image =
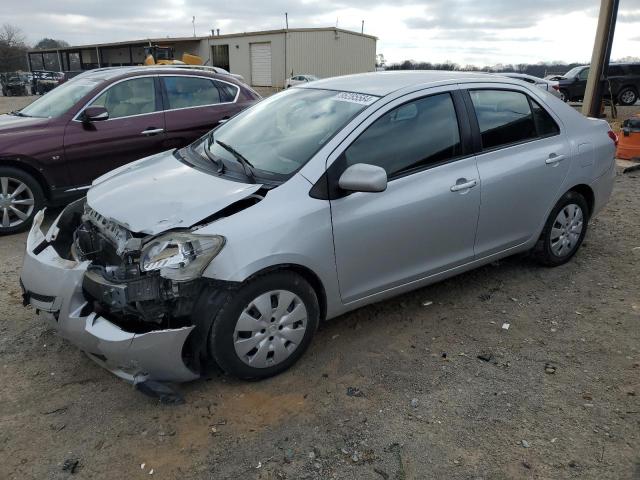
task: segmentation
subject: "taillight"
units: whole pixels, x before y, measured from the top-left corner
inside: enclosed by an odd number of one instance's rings
[[[552,88],[558,91],[559,91],[559,85],[552,85]]]
[[[608,133],[609,138],[613,141],[616,147],[617,147],[619,142],[619,138],[617,134],[611,130],[609,130]]]

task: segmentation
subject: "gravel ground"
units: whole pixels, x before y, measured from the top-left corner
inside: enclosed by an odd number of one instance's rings
[[[606,210],[592,222],[584,247],[570,264],[554,269],[542,268],[520,255],[394,299],[358,310],[323,325],[306,355],[290,371],[267,381],[247,383],[217,375],[179,387],[187,402],[180,406],[161,405],[101,369],[35,318],[34,310],[22,308],[18,280],[26,234],[0,238],[0,406],[0,479],[134,478],[199,479],[423,479],[508,479],[535,478],[640,479],[640,274],[640,172],[618,176],[614,195]],[[8,98],[0,97],[0,111],[19,108],[7,105]]]
[[[640,257],[640,174],[619,174],[613,199],[600,216],[592,221],[584,247],[570,264],[554,269],[541,268],[524,256],[514,257],[415,292],[353,312],[323,325],[306,356],[291,370],[266,382],[244,383],[219,375],[180,386],[187,403],[169,407],[145,396],[97,366],[36,319],[34,311],[21,307],[18,277],[26,234],[0,238],[0,366],[2,373],[0,399],[0,479],[58,479],[72,476],[64,461],[78,461],[74,477],[95,479],[144,478],[189,479],[407,479],[430,478],[465,479],[575,478],[602,479],[640,479],[640,303],[638,292]]]

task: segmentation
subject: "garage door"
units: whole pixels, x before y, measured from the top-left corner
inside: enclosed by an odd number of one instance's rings
[[[251,65],[251,82],[253,86],[257,86],[272,87],[272,66],[271,43],[255,43],[250,45]]]

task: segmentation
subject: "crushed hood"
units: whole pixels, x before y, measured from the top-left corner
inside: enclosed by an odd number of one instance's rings
[[[229,180],[195,169],[179,161],[168,151],[138,161],[110,172],[96,180],[87,195],[88,205],[101,215],[124,226],[133,232],[155,235],[172,228],[187,228],[237,201],[242,200],[258,190],[262,185],[247,184]]]

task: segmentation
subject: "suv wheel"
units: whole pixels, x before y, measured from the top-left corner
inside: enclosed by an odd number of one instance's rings
[[[575,254],[582,243],[586,234],[589,217],[589,210],[587,202],[581,194],[570,190],[561,198],[551,212],[538,242],[534,250],[534,255],[540,263],[552,267],[561,265],[569,261]]]
[[[40,185],[32,176],[21,170],[11,167],[0,167],[0,235],[12,234],[28,229],[37,211],[44,207],[44,196]]]
[[[638,99],[638,95],[636,91],[631,87],[625,87],[619,92],[618,97],[618,102],[622,105],[629,106],[635,104]]]
[[[225,372],[243,379],[258,379],[270,377],[287,369],[300,358],[309,345],[318,326],[320,313],[318,300],[314,291],[307,281],[298,274],[288,271],[276,271],[255,278],[242,285],[239,289],[229,293],[227,299],[215,315],[209,337],[209,351],[214,360]]]

